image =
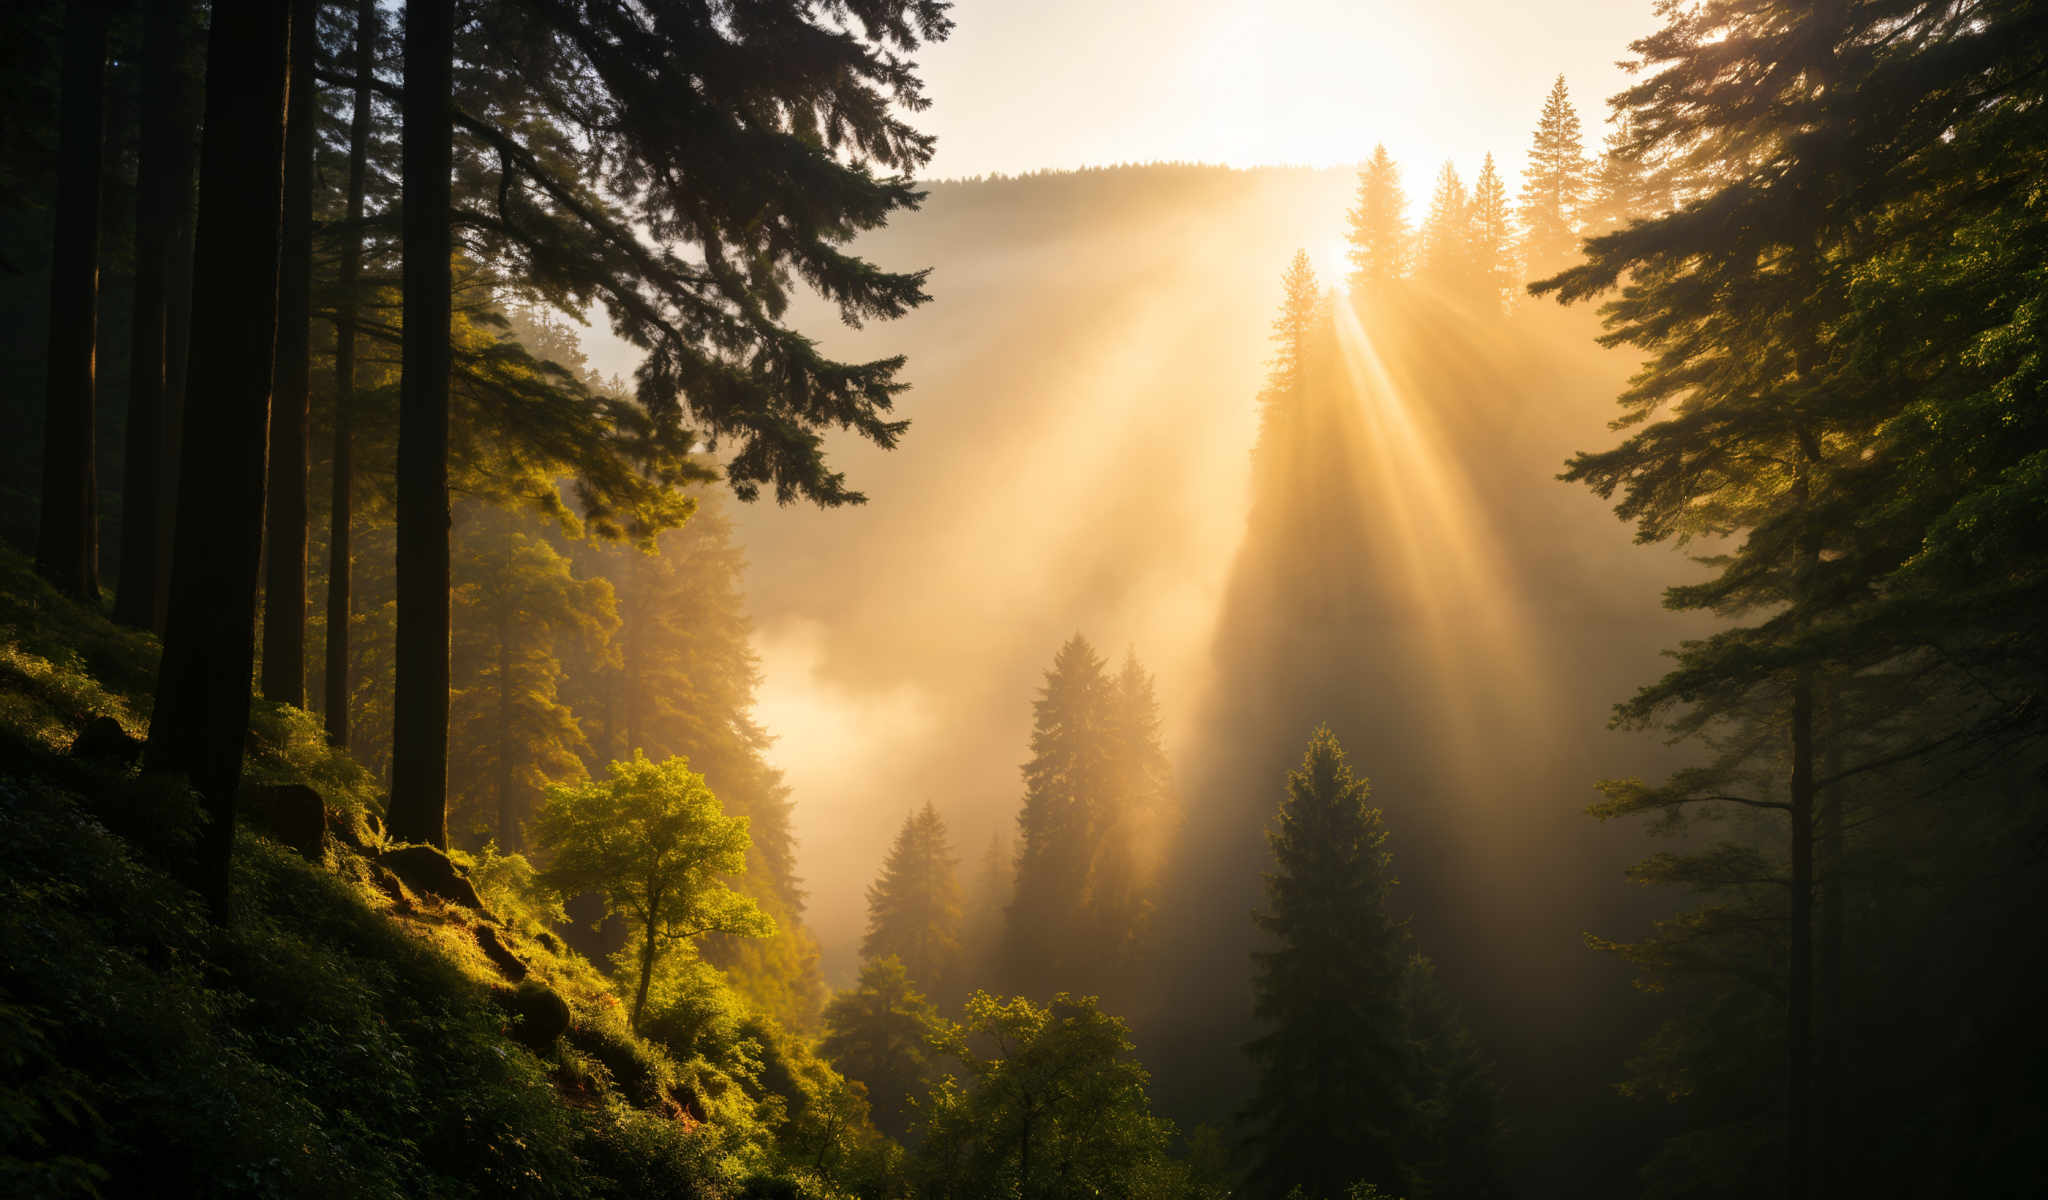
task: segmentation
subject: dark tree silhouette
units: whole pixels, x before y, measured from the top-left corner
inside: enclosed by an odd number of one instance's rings
[[[445,848],[450,664],[450,516],[448,483],[449,380],[451,369],[452,143],[449,108],[453,79],[453,0],[407,0],[405,26],[403,119],[403,265],[404,323],[398,447],[396,677],[393,706],[392,785],[387,822],[393,837]]]
[[[195,253],[198,264],[175,546],[164,643],[146,756],[153,766],[183,771],[203,797],[208,818],[198,848],[194,882],[224,918],[236,792],[248,726],[276,298],[290,15],[286,0],[217,7],[208,34],[208,75]]]
[[[363,231],[374,62],[380,20],[376,0],[358,0],[355,28],[355,61],[346,174],[344,220],[338,267],[334,357],[335,392],[330,461],[330,495],[324,659],[324,725],[331,744],[346,747],[349,741],[349,633],[352,614],[354,445],[357,372],[359,285],[362,265]]]
[[[300,706],[305,704],[305,633],[309,465],[312,259],[312,192],[315,137],[316,87],[310,67],[301,71],[288,101],[276,345],[269,440],[269,468],[266,493],[261,689],[267,700]],[[316,53],[318,4],[313,0],[293,0],[291,61],[310,65]]]
[[[113,615],[123,623],[140,628],[161,629],[167,567],[165,530],[170,507],[164,503],[171,392],[178,383],[171,358],[171,299],[176,259],[190,250],[189,212],[196,116],[186,62],[194,25],[191,0],[149,0],[144,6],[142,83],[135,219],[135,277],[122,489],[120,561]]]
[[[1297,1188],[1311,1196],[1339,1196],[1360,1180],[1400,1194],[1407,1179],[1402,1152],[1409,1122],[1409,1069],[1402,1008],[1407,944],[1405,928],[1385,907],[1394,879],[1379,810],[1368,806],[1369,783],[1354,776],[1334,735],[1325,726],[1315,731],[1302,764],[1288,775],[1286,796],[1269,833],[1275,868],[1266,880],[1267,904],[1255,919],[1277,944],[1254,955],[1256,1012],[1265,1031],[1247,1047],[1261,1072],[1248,1117],[1255,1127],[1250,1183],[1255,1194],[1282,1200]]]
[[[46,376],[42,498],[36,557],[38,571],[63,593],[95,606],[99,603],[95,445],[95,347],[97,331],[101,187],[105,79],[109,15],[106,0],[75,0],[65,5],[62,36],[57,183],[51,265],[49,337]]]

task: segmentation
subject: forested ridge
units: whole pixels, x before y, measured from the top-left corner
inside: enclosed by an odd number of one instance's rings
[[[5,474],[0,493],[0,1192],[23,1194],[1277,1199],[2029,1195],[2048,1190],[2042,952],[2048,774],[2042,709],[2048,315],[2048,9],[2033,1],[1659,4],[1600,123],[1562,74],[1529,101],[1528,144],[1407,162],[1380,145],[1342,169],[1157,163],[932,181],[934,102],[922,67],[985,10],[933,0],[587,3],[576,0],[40,0],[11,11],[0,107]]]

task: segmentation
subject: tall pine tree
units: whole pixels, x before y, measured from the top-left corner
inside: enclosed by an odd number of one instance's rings
[[[890,957],[898,959],[911,982],[929,995],[943,995],[958,982],[961,945],[962,907],[956,872],[958,861],[952,852],[946,826],[930,802],[906,818],[875,882],[867,889],[868,923],[861,945],[862,958],[871,962]]]
[[[1568,264],[1578,252],[1581,211],[1588,197],[1592,167],[1585,154],[1579,116],[1570,99],[1564,76],[1560,73],[1546,97],[1532,141],[1521,193],[1520,215],[1523,227],[1522,257],[1533,276],[1545,276]]]
[[[1082,944],[1081,912],[1088,892],[1096,806],[1111,786],[1112,766],[1107,734],[1110,684],[1102,660],[1085,637],[1077,633],[1060,648],[1033,708],[1032,759],[1024,765],[1025,797],[1018,819],[1015,894],[1008,914],[1006,973],[1014,987],[1049,992],[1079,966],[1091,965]]]
[[[1481,292],[1487,306],[1495,310],[1510,302],[1520,283],[1520,270],[1516,257],[1513,217],[1506,189],[1492,157],[1488,152],[1474,182],[1471,200],[1469,229],[1473,268],[1481,282]]]
[[[1408,951],[1405,927],[1388,913],[1387,902],[1395,881],[1379,811],[1368,805],[1369,783],[1354,775],[1335,736],[1325,725],[1314,732],[1301,766],[1289,774],[1285,796],[1269,834],[1275,866],[1266,883],[1266,907],[1255,918],[1275,944],[1254,955],[1256,1017],[1265,1030],[1247,1047],[1261,1074],[1247,1118],[1253,1127],[1250,1193],[1282,1200],[1297,1188],[1309,1196],[1340,1196],[1359,1181],[1402,1195],[1409,1180],[1401,1152],[1411,1122],[1410,1071],[1402,1005]]]
[[[1408,268],[1410,234],[1407,217],[1407,200],[1400,181],[1400,172],[1383,145],[1376,145],[1371,157],[1360,170],[1354,207],[1348,212],[1348,256],[1353,269],[1348,281],[1351,294],[1361,299],[1384,299]]]

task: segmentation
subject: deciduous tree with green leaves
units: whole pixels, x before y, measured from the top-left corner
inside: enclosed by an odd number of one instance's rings
[[[1167,1155],[1174,1127],[1151,1113],[1145,1069],[1135,1060],[1124,1022],[1101,1011],[1094,999],[1062,993],[1042,1008],[1021,997],[1003,999],[978,991],[966,1001],[965,1014],[947,1049],[967,1068],[964,1082],[948,1078],[930,1094],[924,1136],[910,1163],[914,1194],[921,1200],[973,1196],[1014,1196],[1044,1200],[1086,1196],[1114,1196],[1150,1200],[1186,1195],[1186,1169]]]
[[[702,778],[681,757],[654,762],[637,753],[632,759],[614,763],[606,779],[552,789],[533,821],[533,839],[548,860],[541,880],[564,894],[595,893],[602,898],[606,915],[625,916],[639,940],[637,977],[631,1020],[638,1027],[658,960],[670,949],[714,931],[762,936],[773,933],[773,923],[756,904],[730,887],[724,879],[744,869],[749,838],[745,817],[727,817]]]
[[[948,1026],[916,986],[901,960],[889,954],[864,962],[856,988],[836,995],[825,1010],[825,1034],[819,1049],[845,1077],[860,1081],[866,1088],[876,1126],[901,1141],[909,1135],[913,1115],[909,1101],[935,1081],[939,1047],[947,1044]]]

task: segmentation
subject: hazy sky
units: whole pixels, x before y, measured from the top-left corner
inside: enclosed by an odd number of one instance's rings
[[[1556,74],[1564,72],[1594,148],[1604,131],[1605,99],[1628,78],[1615,66],[1629,40],[1655,28],[1651,0],[1573,0],[1567,3],[1504,3],[1500,0],[1265,0],[1261,3],[1202,3],[1180,0],[957,0],[953,38],[921,55],[933,106],[920,121],[941,138],[931,174],[945,177],[1158,160],[1329,165],[1359,161],[1380,140],[1408,168],[1411,195],[1422,190],[1444,156],[1453,158],[1467,177],[1489,149],[1511,174],[1518,171],[1543,95]]]

